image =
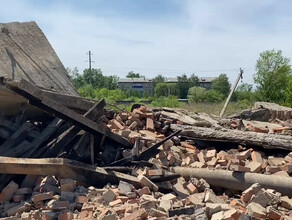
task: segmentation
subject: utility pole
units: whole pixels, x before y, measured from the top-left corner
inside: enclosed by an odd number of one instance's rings
[[[89,64],[89,70],[91,73],[91,63],[93,63],[95,62],[91,60],[91,56],[93,55],[91,52],[90,50],[87,54],[88,54],[89,58],[89,60],[85,62],[88,62]]]
[[[230,100],[232,95],[235,90],[240,79],[242,79],[242,76],[244,72],[240,67],[240,72],[236,80],[234,85],[233,86],[232,90],[231,90],[225,103],[223,108],[222,109],[220,115],[221,118],[225,112],[227,106]]]

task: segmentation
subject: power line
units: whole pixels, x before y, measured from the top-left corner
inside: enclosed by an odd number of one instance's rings
[[[150,70],[155,71],[172,72],[181,72],[185,71],[190,72],[215,72],[234,71],[238,71],[238,68],[222,69],[211,69],[203,70],[185,69],[164,69],[156,68],[138,67],[134,67],[116,66],[98,65],[96,66],[103,68],[121,69],[125,69],[140,70]],[[252,68],[247,68],[250,69]],[[245,67],[244,69],[246,69]]]

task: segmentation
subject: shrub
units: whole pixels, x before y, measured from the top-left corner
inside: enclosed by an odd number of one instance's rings
[[[168,97],[160,97],[153,100],[151,104],[154,107],[165,107],[176,108],[180,106],[180,102],[179,102],[177,97],[175,96],[172,96]]]

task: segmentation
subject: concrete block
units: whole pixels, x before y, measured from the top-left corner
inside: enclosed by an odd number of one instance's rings
[[[113,190],[109,189],[108,190],[104,192],[102,196],[103,200],[107,202],[111,202],[115,200],[116,196],[116,195]]]
[[[124,181],[120,181],[118,187],[119,194],[123,195],[127,195],[126,194],[133,191],[134,190],[134,186],[131,184]]]

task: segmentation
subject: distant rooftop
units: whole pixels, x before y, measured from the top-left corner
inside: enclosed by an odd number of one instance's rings
[[[118,82],[121,83],[144,83],[151,82],[154,80],[147,78],[120,78]],[[204,82],[211,82],[218,78],[216,77],[200,77],[199,80],[199,82],[203,83]],[[167,78],[166,77],[165,82],[172,83],[177,83],[178,81],[177,77],[173,77],[171,78]]]
[[[119,83],[135,83],[133,82],[138,83],[145,83],[152,82],[152,79],[144,78],[120,78],[118,82]]]
[[[216,79],[218,78],[216,77],[199,77],[199,82],[211,82],[215,80]],[[177,77],[172,77],[174,78],[166,78],[166,82],[173,83],[179,82],[178,81]]]

